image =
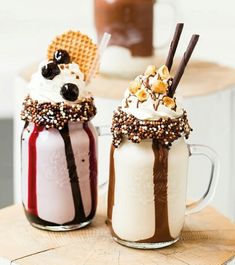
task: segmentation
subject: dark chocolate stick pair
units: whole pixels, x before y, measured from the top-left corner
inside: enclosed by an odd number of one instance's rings
[[[189,60],[198,41],[199,37],[199,35],[192,35],[192,36],[187,48],[186,52],[184,54],[178,67],[171,86],[169,89],[168,94],[169,97],[173,97],[179,83],[183,75],[185,69]],[[168,68],[170,72],[172,65],[174,57],[178,44],[183,28],[184,24],[179,22],[176,26],[175,32],[172,40],[167,58],[167,59],[165,64]]]

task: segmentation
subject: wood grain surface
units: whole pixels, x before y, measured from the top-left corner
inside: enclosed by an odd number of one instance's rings
[[[202,96],[217,92],[229,88],[235,84],[235,69],[214,63],[203,61],[197,61],[193,60],[189,62],[187,67],[180,83],[178,87],[177,92],[184,97],[189,97]],[[130,76],[130,78],[122,78],[113,76],[109,76],[100,74],[97,78],[92,81],[89,87],[94,96],[116,99],[122,99],[124,92],[128,85],[131,80],[135,78],[135,76]],[[178,63],[177,60],[172,69],[172,75],[175,71]],[[159,57],[159,65],[163,64],[163,59]]]
[[[182,235],[181,240],[171,247],[157,250],[137,250],[124,247],[114,242],[105,223],[106,210],[104,201],[102,198],[96,218],[90,226],[81,230],[69,232],[48,232],[39,230],[30,226],[26,219],[21,205],[16,205],[0,210],[0,264],[7,265],[95,265],[103,264],[108,265],[185,265],[219,265],[224,264],[235,256],[235,225],[211,207],[208,207],[200,213],[186,217],[185,225]]]
[[[235,69],[230,67],[224,66],[216,63],[205,61],[194,60],[190,60],[188,65],[177,89],[177,93],[178,93],[184,97],[188,97],[203,96],[230,88],[235,84]],[[134,79],[136,76],[123,77],[119,76],[113,76],[107,75],[100,73],[89,85],[88,90],[90,90],[95,97],[101,97],[113,99],[122,99],[124,92],[128,85],[130,81]],[[27,85],[28,80],[29,81],[32,74],[35,73],[38,67],[38,63],[34,63],[24,68],[20,71],[19,76]],[[165,57],[159,56],[153,61],[157,62],[157,66],[164,64]],[[180,59],[176,58],[173,66],[171,72],[173,76],[179,63]]]

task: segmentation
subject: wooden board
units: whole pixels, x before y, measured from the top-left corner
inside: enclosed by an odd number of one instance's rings
[[[235,84],[235,69],[214,63],[203,61],[191,60],[187,68],[177,90],[183,97],[189,97],[202,96],[217,92],[229,88]],[[116,99],[122,99],[124,92],[127,87],[129,83],[136,76],[130,76],[130,79],[111,76],[107,76],[100,74],[97,78],[92,81],[89,87],[94,96]],[[173,75],[177,66],[177,59],[176,63],[172,70]],[[164,61],[160,58],[158,62],[160,61],[159,66]]]
[[[207,208],[200,213],[186,217],[186,220],[181,240],[173,246],[167,248],[156,250],[137,250],[124,247],[114,242],[105,223],[105,203],[101,199],[97,215],[91,226],[83,229],[71,232],[48,232],[39,230],[30,226],[25,217],[21,205],[17,205],[6,208],[0,211],[0,264],[5,265],[93,265],[97,265],[101,264],[110,265],[172,265],[220,265],[232,259],[235,255],[235,225],[211,207]]]
[[[190,60],[177,90],[183,97],[188,97],[203,96],[230,88],[235,85],[235,69],[230,67],[224,66],[216,63],[205,61],[194,60]],[[125,77],[107,75],[100,73],[89,85],[88,90],[90,90],[95,97],[101,97],[113,99],[122,99],[124,92],[128,85],[130,81],[137,77],[130,74],[129,78]],[[25,87],[29,81],[32,74],[35,73],[38,67],[38,62],[27,66],[21,70],[18,77],[23,81],[23,88],[22,94],[24,94],[28,91]],[[159,54],[153,61],[158,63],[158,67],[164,64],[165,57]],[[173,76],[179,63],[179,58],[176,58],[171,73]]]

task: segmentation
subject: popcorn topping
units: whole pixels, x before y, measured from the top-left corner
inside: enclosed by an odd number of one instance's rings
[[[148,96],[148,95],[147,91],[143,88],[142,89],[137,91],[136,95],[139,101],[142,102],[147,100]]]
[[[136,94],[139,89],[140,89],[141,85],[141,83],[139,81],[135,80],[131,82],[130,82],[129,86],[129,90],[131,94]]]
[[[144,74],[146,76],[155,75],[156,71],[157,70],[155,65],[149,65],[146,70]]]
[[[173,80],[169,73],[168,68],[164,65],[158,69],[157,69],[155,65],[149,65],[145,71],[144,75],[140,75],[136,77],[134,81],[130,82],[129,86],[125,95],[124,106],[124,108],[146,108],[146,107],[151,108],[156,112],[160,105],[164,105],[172,109],[176,107],[175,98],[172,98],[170,105],[168,99],[167,103],[163,103],[163,98],[168,95],[169,90]],[[133,96],[137,99],[137,105],[135,100],[128,100]]]
[[[160,80],[155,80],[157,81],[153,83],[151,87],[151,90],[155,93],[163,94],[167,92],[168,85],[167,83]]]
[[[159,74],[161,79],[170,79],[171,77],[168,69],[167,66],[164,65],[162,66],[158,69],[158,74]]]
[[[174,100],[171,98],[167,96],[166,95],[163,99],[163,104],[167,107],[171,108],[171,109],[175,108],[176,104]]]

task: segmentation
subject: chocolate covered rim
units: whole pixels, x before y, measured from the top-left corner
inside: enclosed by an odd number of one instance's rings
[[[39,126],[45,126],[46,129],[53,128],[57,129],[62,130],[68,122],[86,122],[95,116],[96,112],[96,108],[94,105],[94,99],[91,97],[87,97],[82,98],[75,104],[68,105],[65,102],[53,103],[50,102],[40,103],[36,100],[34,100],[28,95],[23,102],[23,109],[21,113],[21,119],[28,122],[32,122]]]
[[[183,136],[187,139],[189,135],[192,130],[188,122],[186,111],[178,118],[161,118],[157,120],[139,120],[134,116],[125,112],[119,107],[114,113],[113,117],[111,130],[113,137],[113,145],[117,148],[121,143],[123,138],[126,137],[134,143],[139,143],[143,140],[148,139],[154,139],[158,141],[162,145],[166,147],[170,147],[172,143],[179,138]]]

